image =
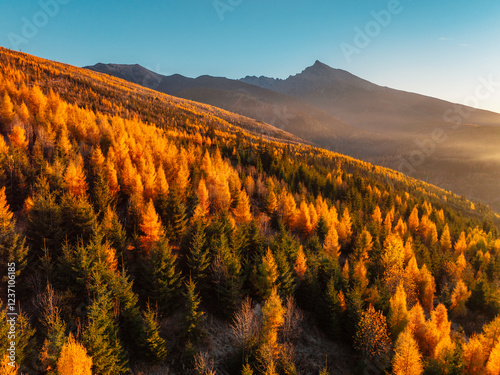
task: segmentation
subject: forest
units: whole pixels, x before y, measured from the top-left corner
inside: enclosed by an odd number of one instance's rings
[[[281,131],[219,109],[162,94],[111,77],[0,48],[0,258],[2,266],[0,320],[0,374],[288,374],[500,374],[500,217],[486,206],[393,171],[311,146]],[[9,315],[16,311],[15,362],[9,356]],[[7,303],[12,299],[9,280],[15,280],[15,306]]]

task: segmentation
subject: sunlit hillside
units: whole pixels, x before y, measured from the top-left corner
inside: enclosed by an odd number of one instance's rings
[[[15,366],[6,354],[10,343],[1,339],[1,373],[88,374],[346,374],[383,371],[405,374],[409,364],[428,373],[498,373],[500,353],[500,238],[497,225],[499,217],[482,205],[395,172],[304,144],[300,139],[271,126],[212,107],[166,95],[108,76],[3,49],[0,50],[0,245],[2,264],[14,264],[15,294],[3,273],[0,331],[8,335],[7,313],[17,312]]]

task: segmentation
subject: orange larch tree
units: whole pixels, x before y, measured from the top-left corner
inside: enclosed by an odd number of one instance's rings
[[[140,224],[140,229],[143,234],[140,236],[140,240],[143,251],[144,251],[148,254],[155,243],[159,241],[163,234],[162,224],[157,213],[156,212],[152,201],[149,201],[143,214],[141,223]]]

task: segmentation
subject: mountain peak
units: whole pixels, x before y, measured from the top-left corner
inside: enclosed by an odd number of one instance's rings
[[[314,64],[311,66],[305,69],[302,73],[312,73],[317,75],[321,75],[329,73],[334,69],[318,60],[316,60]]]

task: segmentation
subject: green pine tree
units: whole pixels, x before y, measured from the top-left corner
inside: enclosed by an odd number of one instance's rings
[[[10,263],[15,263],[15,272],[16,278],[19,278],[21,272],[26,266],[28,249],[25,245],[25,240],[20,237],[15,228],[16,222],[12,212],[11,212],[5,196],[5,187],[0,190],[0,257],[1,263],[5,266]],[[8,276],[5,271],[2,277],[2,282],[7,284]]]
[[[142,259],[139,264],[138,281],[139,286],[145,298],[149,298],[152,303],[157,304],[161,314],[168,314],[173,310],[176,304],[176,299],[180,282],[180,276],[176,266],[176,256],[172,254],[171,250],[166,239],[162,237],[152,248],[148,258]]]
[[[186,261],[190,274],[196,283],[200,284],[207,276],[210,263],[210,254],[208,249],[205,245],[206,241],[203,223],[197,221],[193,226],[193,227],[189,244],[188,252],[186,256]]]
[[[81,240],[84,243],[88,242],[98,231],[97,219],[92,206],[85,197],[76,197],[71,194],[64,194],[61,201],[61,225],[60,227],[64,234],[64,240],[70,243],[76,243]]]
[[[167,203],[166,208],[163,212],[161,211],[159,212],[161,219],[163,223],[167,224],[167,231],[171,237],[175,241],[179,241],[182,237],[186,229],[187,223],[186,205],[182,201],[176,189],[173,188],[169,190],[169,194]]]
[[[27,215],[26,235],[31,251],[28,262],[33,266],[36,261],[43,256],[43,248],[49,249],[51,257],[55,258],[58,256],[64,236],[62,229],[62,218],[60,206],[56,202],[56,196],[50,189],[48,181],[44,178],[40,178],[35,185],[35,194],[32,199],[33,203]]]
[[[211,269],[211,276],[217,296],[217,299],[223,316],[230,317],[240,304],[242,284],[241,273],[241,264],[237,255],[232,251],[228,245],[226,237],[223,235],[219,240],[212,243],[212,250],[215,254]]]
[[[152,363],[156,364],[165,360],[167,355],[167,352],[165,340],[160,336],[159,331],[159,325],[157,319],[157,315],[155,311],[150,308],[148,303],[147,310],[143,313],[144,321],[144,353],[146,358]]]
[[[185,334],[188,342],[196,342],[204,335],[204,331],[202,326],[205,316],[204,312],[200,308],[201,299],[196,291],[196,285],[194,281],[190,278],[185,284],[186,289],[184,294],[185,300],[185,307],[186,311],[184,319],[185,321]]]
[[[114,317],[114,305],[112,300],[112,296],[108,293],[104,293],[96,296],[88,312],[88,324],[82,336],[82,343],[85,347],[93,360],[92,372],[96,374],[111,375],[127,373],[128,369],[128,363],[127,358],[119,337],[118,325]]]
[[[279,291],[281,295],[285,296],[292,295],[295,288],[295,279],[294,274],[286,255],[284,251],[280,249],[276,252],[275,258],[278,269],[279,277],[278,276]]]

